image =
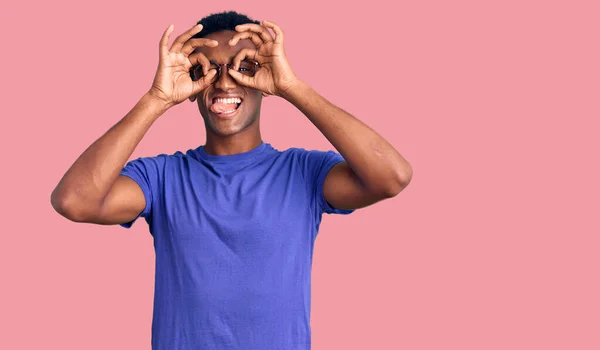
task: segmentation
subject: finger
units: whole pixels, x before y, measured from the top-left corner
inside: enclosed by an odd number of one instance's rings
[[[159,50],[161,55],[164,56],[169,53],[168,52],[168,44],[171,33],[173,32],[174,26],[172,23],[164,32],[161,38],[159,45]]]
[[[233,59],[232,61],[233,65],[233,67],[236,71],[239,67],[240,63],[244,60],[248,58],[261,64],[263,60],[262,59],[258,54],[257,50],[248,48],[242,48],[236,55]]]
[[[259,34],[264,43],[275,41],[272,35],[268,30],[266,27],[257,24],[251,23],[247,23],[249,24],[244,24],[236,26],[236,31],[241,32],[248,31]]]
[[[187,41],[183,46],[181,50],[182,53],[187,56],[191,54],[196,48],[203,47],[203,46],[214,47],[218,46],[218,41],[205,38],[192,38]]]
[[[240,84],[247,87],[254,88],[255,88],[255,81],[253,77],[250,77],[246,75],[244,75],[239,72],[235,70],[230,68],[228,71],[229,75]]]
[[[200,24],[198,24],[193,27],[187,31],[178,36],[174,41],[170,51],[173,52],[180,52],[185,42],[187,41],[202,30],[203,26]]]
[[[264,26],[270,28],[274,31],[275,35],[275,40],[273,40],[277,43],[283,43],[284,36],[283,31],[280,27],[273,22],[268,21],[264,21],[262,22]]]
[[[230,47],[231,46],[235,46],[240,40],[245,39],[249,39],[258,47],[259,47],[264,44],[263,40],[262,39],[258,34],[251,32],[241,32],[236,34],[235,34],[229,42]]]
[[[207,74],[200,79],[196,81],[193,81],[193,87],[192,96],[197,94],[207,87],[209,85],[213,83],[215,79],[217,73],[215,69],[211,69]]]
[[[203,75],[207,75],[210,66],[210,62],[209,61],[203,53],[198,52],[189,56],[188,59],[192,66],[198,66],[198,65],[202,66]]]

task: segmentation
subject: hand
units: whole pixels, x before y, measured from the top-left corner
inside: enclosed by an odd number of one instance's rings
[[[216,75],[215,69],[209,71],[210,63],[206,57],[201,53],[193,53],[194,49],[202,46],[215,47],[219,45],[217,41],[204,38],[191,38],[202,30],[202,25],[196,25],[175,39],[169,50],[168,44],[169,38],[175,27],[171,24],[164,32],[159,45],[159,62],[157,71],[151,88],[149,94],[159,99],[165,103],[170,107],[182,102],[191,96],[195,95],[212,83]],[[202,65],[204,73],[204,77],[196,81],[192,80],[190,73],[191,66]]]
[[[229,69],[229,73],[236,81],[242,85],[262,91],[264,96],[273,95],[282,96],[299,80],[293,72],[284,52],[284,47],[283,43],[284,39],[282,30],[273,22],[263,21],[261,25],[250,23],[236,26],[237,35],[236,33],[230,41],[228,45],[235,46],[240,39],[249,39],[256,45],[256,49],[243,48],[233,59],[233,69]],[[244,75],[237,71],[241,61],[247,58],[256,61],[260,66],[253,77]],[[270,32],[267,28],[271,28],[275,33],[275,38]]]

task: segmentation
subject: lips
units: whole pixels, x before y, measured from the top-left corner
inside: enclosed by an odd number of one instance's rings
[[[239,96],[227,95],[218,95],[213,98],[211,102],[212,102],[210,106],[210,111],[218,115],[231,115],[235,113],[242,103],[243,99]]]

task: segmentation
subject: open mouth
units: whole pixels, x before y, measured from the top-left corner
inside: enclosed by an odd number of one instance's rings
[[[244,100],[238,97],[234,97],[232,98],[213,98],[212,103],[210,107],[211,112],[221,116],[230,116],[234,114],[238,110]]]

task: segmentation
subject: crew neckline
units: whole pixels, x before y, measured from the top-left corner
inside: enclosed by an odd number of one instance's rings
[[[205,160],[210,162],[229,163],[234,162],[238,162],[254,158],[264,152],[270,145],[264,141],[256,147],[246,152],[239,153],[228,155],[214,155],[207,153],[205,149],[205,144],[197,148],[197,153],[199,157]]]

